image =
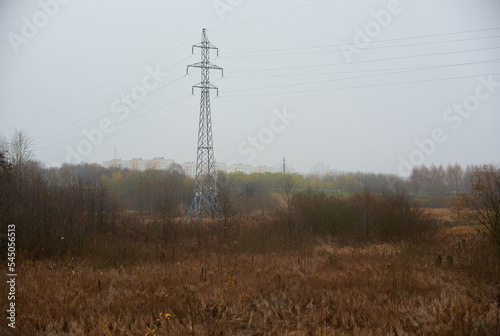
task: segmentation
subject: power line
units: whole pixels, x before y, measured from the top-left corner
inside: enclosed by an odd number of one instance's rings
[[[311,82],[290,84],[259,88],[249,89],[250,90],[262,90],[266,89],[286,87],[302,85],[315,84],[336,81],[354,79],[384,75],[396,74],[400,73],[426,69],[430,69],[465,65],[486,62],[498,61],[498,59],[494,60],[490,60],[458,64],[441,65],[437,66],[394,69],[403,71],[396,71],[398,72],[362,76],[346,78],[342,78],[329,80]],[[146,112],[128,119],[115,125],[118,125],[143,116],[151,112],[153,112],[161,108],[185,99],[187,95],[183,95],[165,104],[159,106]],[[100,119],[102,118],[98,118],[63,133],[42,140],[43,142],[68,133]],[[170,85],[186,76],[184,75],[149,93],[151,94],[158,91],[163,88]],[[290,92],[272,93],[267,93],[244,95],[243,96],[276,94],[297,93],[297,91]],[[373,86],[382,85],[394,85],[399,83],[377,84]],[[301,92],[313,92],[319,90],[309,90],[307,91],[298,91]],[[233,95],[222,96],[225,97],[238,97]],[[366,87],[364,86],[356,86],[354,87],[347,87],[350,88]],[[78,137],[68,141],[78,140],[81,136]],[[244,90],[234,90],[229,92],[238,92]],[[336,89],[326,89],[329,90],[338,90]],[[339,90],[344,88],[338,88]]]
[[[114,124],[111,126],[117,126],[125,123],[137,118],[145,116],[145,115],[158,110],[186,99],[190,97],[190,95],[189,94],[185,94],[182,98],[177,98],[164,104],[162,104],[139,115],[135,116]],[[65,141],[40,148],[38,149],[44,149],[52,147],[58,144],[61,144],[78,140],[79,139],[83,137],[80,135],[77,137],[75,137]],[[145,125],[162,119],[166,117],[167,116],[164,116],[159,118],[141,125],[137,126],[137,127]],[[176,112],[170,115],[166,115],[168,116],[175,115],[187,109],[183,109],[181,110]],[[109,137],[112,135],[108,135],[105,137]],[[129,130],[136,128],[134,127]]]
[[[470,52],[488,50],[496,49],[500,48],[500,46],[483,48],[464,50],[443,52],[437,53],[433,53],[417,55],[401,56],[397,57],[376,59],[368,60],[361,60],[351,63],[353,64],[374,62],[391,60],[422,57],[451,54]],[[292,67],[272,68],[260,69],[246,70],[234,71],[231,73],[242,73],[251,72],[266,71],[287,70],[303,68],[320,67],[332,66],[339,65],[344,65],[347,63],[344,62],[340,63],[335,63],[316,65],[309,65]]]
[[[325,2],[330,0],[322,0],[312,3],[303,5],[289,9],[264,15],[244,20],[229,24],[216,27],[206,30],[210,31],[227,28],[228,27],[257,20],[264,18],[281,14],[299,9]]]
[[[129,129],[118,132],[111,135],[112,136],[128,132],[136,129],[150,124],[166,118],[169,117],[176,115],[199,106],[197,105],[199,104],[195,104],[190,106],[173,113],[147,122],[133,127]]]
[[[394,72],[368,75],[352,77],[345,78],[341,78],[325,80],[309,82],[297,83],[281,85],[264,87],[260,88],[242,89],[236,90],[230,90],[226,92],[237,92],[253,90],[260,90],[287,87],[314,84],[324,83],[338,81],[356,79],[364,78],[381,76],[404,73],[424,70],[421,68],[414,68],[416,69],[403,70]],[[453,65],[449,65],[430,67],[426,68],[425,70],[435,69],[440,68],[458,66],[465,65],[463,64],[457,64]]]
[[[100,90],[105,87],[125,77],[149,64],[150,62],[154,61],[175,50],[194,39],[196,35],[186,40],[174,48],[170,49],[156,57],[129,71],[123,75],[114,79],[91,90],[81,95],[47,110],[38,114],[31,118],[31,120],[36,119],[41,116],[52,112],[63,107],[68,105],[80,99]],[[189,58],[189,56],[185,59]]]
[[[478,64],[483,64],[494,63],[500,61],[500,59],[489,59],[491,60],[486,60],[455,64],[449,64],[433,66],[414,67],[394,68],[377,69],[367,70],[340,71],[334,72],[311,73],[287,74],[262,75],[246,76],[225,76],[224,79],[235,79],[258,78],[266,78],[287,77],[310,76],[322,76],[344,74],[356,73],[377,72],[390,71],[405,70],[416,69],[425,70],[431,68],[435,68],[453,66],[460,66]]]
[[[411,81],[388,83],[383,83],[367,85],[352,86],[348,87],[334,88],[322,89],[308,90],[292,91],[280,92],[266,93],[262,93],[243,95],[231,95],[223,96],[220,98],[233,98],[238,97],[259,96],[272,95],[289,94],[302,93],[315,92],[330,91],[343,90],[363,88],[385,86],[421,83],[428,82],[450,80],[461,79],[492,75],[500,75],[500,71],[496,73],[491,73],[474,75],[443,78],[431,79],[425,80]]]
[[[106,134],[106,139],[117,135],[125,133],[150,124],[158,121],[181,113],[194,108],[198,106],[198,104],[194,104],[196,105],[193,105],[175,112],[161,117],[133,127],[129,129],[114,133],[107,135]],[[82,138],[80,136],[64,142],[65,143],[78,140]],[[42,150],[54,147],[56,145],[52,145],[50,146],[43,147],[41,148],[36,149],[38,150]],[[47,154],[55,153],[60,151],[62,149],[60,149],[46,153]],[[64,143],[58,143],[59,145]]]
[[[495,28],[490,28],[474,30],[457,32],[444,33],[428,35],[423,35],[410,37],[396,38],[394,39],[376,40],[370,42],[371,44],[376,43],[380,43],[396,41],[414,39],[431,37],[451,35],[470,33],[476,32],[496,30],[500,30],[500,26]],[[233,51],[225,52],[225,54],[233,54],[248,53],[271,52],[279,51],[298,50],[318,48],[339,47],[344,44],[333,44],[331,45],[317,46],[307,47],[287,48],[266,50],[256,51]],[[492,36],[490,37],[478,37],[481,38],[493,38],[499,36]]]
[[[64,129],[64,128],[79,122],[80,121],[85,119],[94,114],[108,107],[111,104],[107,104],[90,113],[75,121],[73,121],[58,129]],[[170,70],[184,62],[189,56],[185,58],[156,76],[152,76],[148,81],[148,82],[155,79],[159,77],[165,72]],[[173,81],[162,87],[160,87],[153,91],[148,93],[147,96],[171,84],[184,76],[181,76],[181,77]],[[92,122],[101,118],[102,117],[100,117],[87,122],[87,124]],[[131,104],[123,104],[126,106],[130,106],[128,105],[135,103],[133,102],[129,103]],[[130,95],[132,91],[128,93]],[[108,115],[112,113],[109,113],[105,115]],[[51,134],[55,131],[52,131]],[[43,136],[42,139],[44,138]]]
[[[370,47],[363,48],[363,50],[371,50],[376,49],[391,48],[413,46],[426,45],[431,44],[446,43],[463,41],[492,38],[500,38],[500,35],[496,36],[484,37],[476,38],[460,39],[444,41],[437,41],[414,43],[410,44],[386,46]],[[255,55],[248,55],[224,56],[221,58],[234,58],[253,57],[251,58],[260,57],[285,56],[304,55],[312,54],[335,53],[342,53],[345,51],[339,50],[329,50],[327,51],[317,51],[294,53],[271,54]]]
[[[489,62],[498,61],[498,59],[485,61],[427,67],[421,67],[394,69],[392,70],[408,70],[389,73],[377,74],[371,75],[303,83],[288,84],[270,87],[257,88],[248,90],[262,90],[293,86],[323,83],[333,81],[344,80],[394,74],[413,71],[465,65],[472,64],[478,64],[482,62]],[[351,89],[379,86],[395,85],[457,79],[474,77],[476,76],[461,76],[463,77],[444,78],[425,80],[394,83],[383,83],[368,85],[339,88],[271,93],[266,93],[243,95],[225,95],[222,97],[235,97],[269,95],[323,91]],[[57,109],[58,109],[99,90],[138,70],[140,66],[115,79],[65,103],[59,105],[34,117],[33,119]],[[486,48],[421,55],[359,61],[354,63],[373,62],[408,58],[469,52],[483,50],[496,49],[500,47]],[[316,1],[317,2],[270,14],[214,28],[213,30],[220,29],[239,24],[295,10],[301,8],[318,4],[329,0]],[[173,113],[133,127],[129,129],[107,135],[106,138],[127,132],[147,125],[157,121],[180,113],[195,107],[196,104]],[[464,32],[446,33],[415,37],[411,37],[387,40],[371,41],[374,43],[421,38],[427,37],[459,34],[482,31],[500,29],[500,28],[489,28]],[[187,98],[186,94],[139,115],[134,116],[114,125],[119,125],[140,117],[169,105],[179,102]],[[314,67],[319,67],[346,64],[344,63],[333,63],[335,64],[314,65],[284,68],[240,71],[236,71],[232,73],[252,72],[274,70],[283,70]],[[402,45],[399,46],[405,46],[473,40],[477,38],[467,38],[456,40],[417,43]],[[299,50],[337,46],[335,45],[320,47],[307,47],[301,48],[279,49],[264,51],[253,51],[254,53],[271,52],[289,50]],[[61,136],[89,124],[102,118],[100,117],[63,133],[49,137],[45,141]],[[176,47],[166,52],[146,63],[143,66],[182,46],[195,38],[193,37]],[[185,75],[147,94],[147,96],[164,88],[185,77]],[[289,75],[274,75],[274,77],[288,76],[326,75],[322,74]],[[399,47],[395,46],[383,46],[368,48],[369,49]],[[495,38],[500,36],[492,36],[488,37],[479,37],[476,39],[482,39]],[[169,70],[185,61],[189,56],[167,70]],[[76,123],[88,117],[88,115],[71,123],[72,124]],[[90,114],[93,114],[109,106],[109,103],[107,105]],[[271,55],[254,55],[257,56],[283,56],[279,54]],[[316,53],[339,52],[341,51],[321,51]],[[54,146],[47,146],[40,148],[43,150]],[[247,78],[252,76],[246,77],[228,77],[231,78]],[[234,90],[229,92],[237,92],[245,90]],[[82,139],[81,135],[73,140]],[[386,71],[390,69],[384,70],[370,70],[373,71]],[[226,56],[229,57],[245,57],[243,56]],[[67,125],[58,130],[66,129]],[[309,53],[295,53],[296,55]],[[273,77],[272,75],[259,77]],[[494,73],[491,75],[498,75],[498,73]],[[124,104],[126,107],[130,104]]]
[[[53,135],[47,138],[43,137],[41,141],[46,141],[51,139],[68,133],[77,129],[93,123],[97,121],[114,113],[113,111],[112,111],[102,116],[93,119],[83,124],[77,126],[69,130],[59,134]],[[187,76],[183,75],[176,79],[147,93],[146,97],[147,97],[172,84]],[[110,107],[110,104],[106,104],[106,105],[91,113],[90,115]],[[127,104],[125,103],[121,106],[129,107],[133,104],[138,103],[135,101],[131,102]],[[70,125],[76,123],[73,122],[58,129],[60,130],[64,129]],[[78,120],[78,121],[82,120],[88,117],[88,115]],[[52,131],[51,134],[52,134],[56,131]]]

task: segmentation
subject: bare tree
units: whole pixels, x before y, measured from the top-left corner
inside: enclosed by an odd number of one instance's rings
[[[221,222],[222,228],[222,241],[226,242],[228,234],[230,227],[230,223],[229,218],[231,217],[233,208],[233,200],[231,194],[231,190],[229,182],[227,178],[227,174],[222,171],[218,171],[217,187],[218,189],[218,198],[224,217]]]
[[[485,164],[476,171],[472,173],[470,182],[471,184],[470,189],[467,193],[463,195],[466,206],[470,211],[471,216],[478,222],[482,224],[491,235],[500,252],[500,166],[491,164]]]
[[[158,172],[159,176],[158,177],[159,179],[152,188],[153,211],[159,218],[162,225],[162,234],[164,242],[167,243],[171,237],[170,236],[175,220],[175,217],[179,216],[179,205],[182,200],[184,186],[183,182],[184,174],[181,166],[177,164],[173,164],[166,172]]]
[[[175,195],[175,190],[173,189],[171,181],[160,181],[155,188],[153,196],[153,210],[156,215],[159,216],[162,227],[162,236],[165,243],[169,241],[169,234],[170,228],[174,220],[176,212],[177,206],[177,201]]]
[[[23,165],[24,165],[33,158],[33,137],[23,130],[14,129],[13,133],[8,144],[8,156],[9,160],[16,170],[22,170]]]
[[[455,163],[454,165],[449,164],[446,169],[446,182],[448,186],[448,190],[455,194],[457,194],[459,190],[462,186],[463,174],[463,170],[461,166],[459,164]]]
[[[3,153],[5,160],[7,157],[8,145],[8,141],[6,137],[2,135],[0,135],[0,153]]]
[[[5,149],[0,147],[0,224],[3,228],[9,222],[11,213],[12,203],[12,196],[10,190],[12,186],[12,167],[8,162],[6,156]]]
[[[7,160],[6,153],[0,147],[0,176],[2,176],[1,174],[5,173],[6,172],[10,169],[10,166]]]
[[[33,152],[32,148],[33,144],[33,137],[23,130],[14,129],[10,139],[8,142],[7,153],[8,162],[13,166],[13,172],[17,180],[17,186],[19,190],[24,189],[27,184],[27,176],[31,167],[28,163],[33,159]]]
[[[293,207],[294,205],[293,190],[295,186],[295,176],[291,174],[285,174],[281,182],[282,194],[282,198],[284,202],[284,217],[286,229],[286,235],[285,239],[290,248],[294,246],[295,238],[298,229],[296,221],[293,217]]]
[[[364,192],[355,193],[352,199],[358,210],[359,216],[358,223],[359,221],[359,228],[364,237],[366,242],[368,242],[375,236],[376,232],[376,216],[377,200],[375,196],[370,192],[365,190]]]

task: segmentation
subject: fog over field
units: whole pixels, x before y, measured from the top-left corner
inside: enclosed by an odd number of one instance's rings
[[[57,167],[64,163],[96,162],[100,164],[115,157],[122,159],[165,157],[179,163],[196,160],[200,90],[190,91],[200,80],[200,71],[192,68],[186,76],[186,66],[200,61],[199,48],[192,56],[192,45],[200,42],[202,29],[206,28],[209,39],[219,50],[219,56],[213,49],[210,61],[224,69],[224,78],[220,71],[212,70],[210,79],[220,92],[213,92],[211,101],[215,156],[219,162],[273,166],[280,163],[283,156],[296,171],[306,173],[319,163],[328,169],[387,173],[408,176],[413,166],[455,163],[466,165],[500,161],[500,112],[500,3],[496,1],[422,1],[398,0],[361,2],[300,0],[276,1],[213,0],[207,1],[42,0],[38,1],[1,1],[0,9],[0,135],[7,138],[14,129],[23,129],[34,138],[35,156],[47,166]]]

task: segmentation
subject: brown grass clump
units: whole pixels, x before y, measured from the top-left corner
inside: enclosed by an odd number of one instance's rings
[[[427,249],[426,253],[417,252],[410,246],[402,244],[375,244],[358,247],[340,246],[322,241],[317,243],[312,253],[306,256],[291,252],[271,253],[257,255],[221,253],[206,251],[185,256],[173,262],[158,261],[133,266],[98,269],[84,261],[24,261],[18,266],[17,327],[16,332],[2,331],[6,335],[493,335],[499,332],[497,295],[499,291],[498,285],[465,272],[465,262],[459,267],[436,266],[433,259],[436,249]],[[450,235],[455,240],[455,231],[441,232],[443,244]],[[5,294],[5,282],[2,286]]]
[[[451,210],[448,208],[426,208],[426,212],[435,215],[437,219],[441,221],[441,222],[450,223],[454,222],[453,218],[453,214]]]

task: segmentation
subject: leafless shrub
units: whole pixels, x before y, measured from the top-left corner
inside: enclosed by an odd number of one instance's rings
[[[496,245],[498,251],[500,252],[500,167],[490,164],[482,166],[471,175],[469,191],[462,195],[463,201],[470,212],[471,216],[486,229],[489,234]]]

